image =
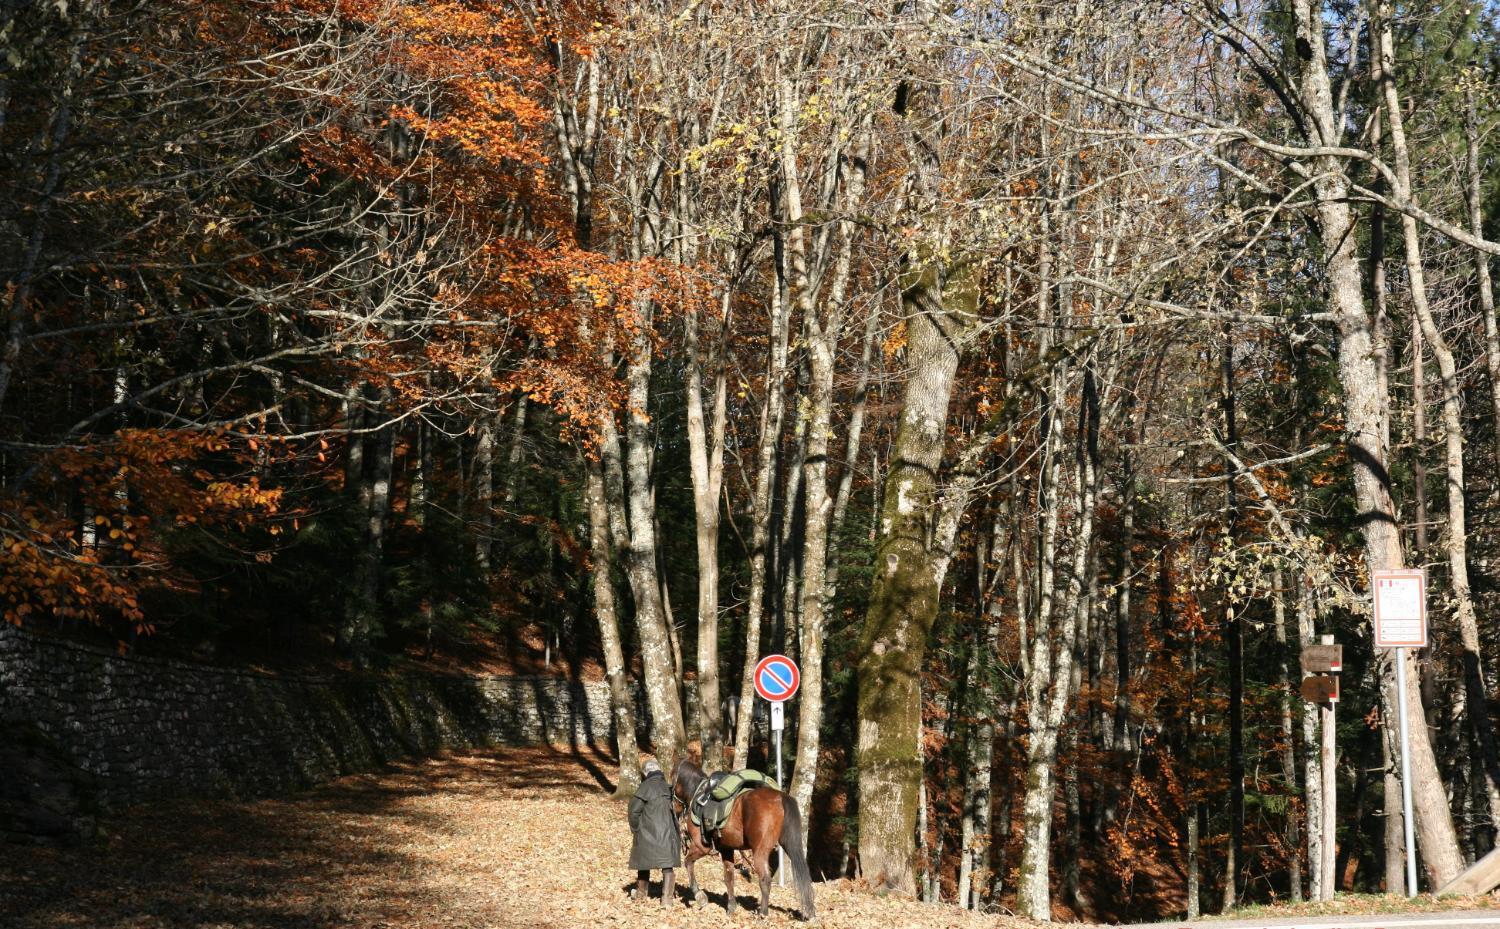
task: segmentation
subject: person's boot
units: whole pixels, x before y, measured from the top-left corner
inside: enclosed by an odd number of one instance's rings
[[[648,872],[638,872],[638,879],[634,890],[632,894],[632,898],[637,901],[644,901],[648,898],[649,888],[649,880],[647,876]]]
[[[662,904],[663,908],[668,908],[675,905],[675,874],[673,869],[669,868],[663,870],[663,881]]]

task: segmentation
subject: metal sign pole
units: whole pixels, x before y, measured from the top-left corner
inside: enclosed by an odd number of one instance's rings
[[[782,729],[777,729],[776,750],[777,782],[779,786],[783,784],[782,759]],[[778,886],[785,888],[785,868],[784,853],[778,844]]]
[[[1406,865],[1407,897],[1414,897],[1417,893],[1417,883],[1412,792],[1410,775],[1405,648],[1397,647],[1395,651],[1397,683],[1399,730],[1401,757],[1401,778]]]

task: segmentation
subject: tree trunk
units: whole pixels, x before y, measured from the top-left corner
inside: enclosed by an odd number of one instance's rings
[[[1490,390],[1496,461],[1500,461],[1500,335],[1497,324],[1489,254],[1475,249],[1474,254],[1476,281],[1485,336],[1485,358]],[[1465,192],[1470,233],[1480,238],[1483,234],[1483,200],[1482,187],[1484,175],[1480,160],[1480,141],[1475,89],[1469,85],[1465,90],[1466,183]]]
[[[385,535],[389,515],[394,446],[394,427],[388,425],[369,435],[372,452],[362,471],[359,489],[363,534],[361,549],[354,577],[354,589],[346,604],[344,623],[339,633],[340,647],[358,668],[368,668],[372,659],[373,639],[378,625]]]
[[[1061,725],[1069,703],[1077,634],[1086,598],[1082,596],[1092,539],[1096,489],[1096,468],[1094,456],[1097,401],[1092,370],[1085,371],[1077,441],[1078,451],[1073,487],[1077,525],[1073,539],[1073,560],[1065,589],[1056,589],[1056,539],[1061,509],[1061,398],[1068,396],[1066,376],[1061,364],[1054,370],[1045,415],[1050,422],[1043,439],[1048,450],[1042,461],[1043,489],[1038,499],[1045,514],[1039,558],[1038,611],[1031,647],[1030,669],[1025,679],[1030,737],[1027,747],[1022,858],[1018,878],[1017,903],[1022,915],[1045,922],[1051,919],[1049,871],[1055,765]]]
[[[1225,631],[1228,671],[1228,766],[1230,838],[1227,850],[1222,911],[1227,912],[1236,907],[1238,896],[1238,868],[1243,856],[1244,809],[1245,802],[1243,726],[1244,720],[1243,622],[1237,605],[1231,597],[1225,596],[1226,617]],[[1223,328],[1223,344],[1221,348],[1221,411],[1224,418],[1224,447],[1237,452],[1238,441],[1232,331],[1227,322]],[[1237,535],[1238,511],[1237,481],[1229,480],[1226,485],[1227,537],[1232,546]]]
[[[942,269],[935,262],[910,256],[903,284],[903,303],[908,317],[907,376],[893,452],[883,490],[880,539],[858,667],[858,746],[860,855],[863,874],[870,885],[909,895],[915,893],[913,840],[921,775],[918,735],[921,722],[920,678],[929,632],[938,612],[940,587],[933,573],[931,541],[937,500],[937,475],[944,449],[948,407],[958,363],[958,342],[963,320],[944,303],[955,296],[945,292]]]
[[[1488,690],[1480,652],[1477,616],[1471,590],[1467,560],[1462,392],[1455,359],[1432,313],[1426,289],[1419,231],[1415,218],[1402,214],[1404,252],[1414,311],[1439,367],[1445,446],[1447,524],[1443,538],[1463,653],[1462,660],[1467,712],[1487,774],[1485,790],[1491,821],[1500,823],[1500,767],[1488,711]],[[1410,155],[1407,149],[1401,105],[1393,74],[1395,53],[1389,0],[1377,0],[1382,58],[1380,72],[1394,156],[1397,196],[1411,201]],[[1420,355],[1414,358],[1414,367],[1420,368]],[[1423,404],[1420,395],[1415,402],[1419,410]]]
[[[855,225],[845,220],[838,224],[839,248],[828,293],[820,306],[813,301],[813,283],[809,280],[801,190],[796,157],[796,110],[790,80],[782,80],[779,89],[779,112],[782,128],[782,162],[788,224],[788,254],[791,276],[804,318],[810,375],[805,444],[803,459],[804,517],[801,583],[799,721],[792,793],[800,808],[810,812],[818,767],[823,706],[822,678],[826,613],[828,609],[828,556],[834,499],[829,495],[827,462],[832,434],[835,362],[843,327],[844,307],[853,258]],[[852,211],[863,197],[863,165],[868,162],[869,144],[863,140],[855,157],[850,158],[843,199],[846,211]],[[803,818],[804,844],[811,816]]]
[[[651,712],[653,749],[665,768],[682,754],[685,741],[676,662],[674,658],[671,633],[663,604],[656,555],[656,538],[652,486],[650,423],[647,418],[652,348],[649,332],[649,310],[641,308],[642,330],[633,343],[627,369],[629,392],[624,463],[626,517],[629,536],[626,552],[626,569],[633,595],[645,687]]]
[[[1281,729],[1283,743],[1281,752],[1282,774],[1289,797],[1295,794],[1298,787],[1298,771],[1293,720],[1294,701],[1298,699],[1298,680],[1294,678],[1289,659],[1290,652],[1286,616],[1284,573],[1278,568],[1274,575],[1273,618],[1275,639],[1282,652],[1281,669],[1282,687]],[[1289,805],[1285,827],[1287,846],[1292,852],[1288,865],[1289,893],[1292,902],[1301,902],[1303,898],[1301,859],[1301,842],[1298,822]]]
[[[619,630],[612,572],[613,551],[602,461],[591,458],[585,461],[587,498],[590,533],[590,553],[595,612],[601,637],[619,760],[619,769],[615,798],[621,799],[631,797],[639,783],[640,760],[636,736],[633,694],[630,687]]]
[[[1357,510],[1370,570],[1403,567],[1402,550],[1389,483],[1388,452],[1382,440],[1382,422],[1388,402],[1380,391],[1372,337],[1372,322],[1364,306],[1348,199],[1348,182],[1337,156],[1323,155],[1315,159],[1317,210],[1328,280],[1329,301],[1339,326],[1338,356],[1349,456],[1352,464]],[[1460,863],[1456,837],[1426,727],[1415,726],[1410,737],[1413,785],[1423,849],[1434,884],[1441,885],[1458,873]],[[1335,146],[1342,136],[1334,120],[1335,109],[1327,68],[1321,9],[1315,13],[1309,0],[1294,0],[1297,37],[1310,52],[1302,61],[1302,95],[1321,143]],[[1410,707],[1412,718],[1423,719],[1418,696]],[[1411,684],[1409,697],[1418,693],[1416,681]]]
[[[484,574],[489,572],[494,534],[494,514],[493,501],[495,482],[495,416],[484,416],[478,427],[473,470],[473,481],[475,485],[476,536],[474,542],[474,555],[477,566]]]
[[[1303,745],[1304,749],[1303,786],[1306,799],[1307,851],[1309,874],[1309,896],[1313,901],[1325,899],[1323,886],[1327,877],[1323,868],[1323,782],[1317,711],[1309,705],[1301,703]],[[1304,648],[1318,643],[1315,625],[1315,612],[1312,586],[1309,578],[1301,574],[1296,581],[1296,611],[1300,646]]]
[[[717,771],[724,763],[720,702],[718,643],[719,579],[718,543],[720,520],[719,500],[722,487],[724,441],[727,406],[725,369],[717,360],[713,364],[713,416],[711,430],[705,426],[702,398],[702,372],[699,313],[695,308],[686,312],[687,356],[687,421],[696,526],[698,570],[696,685],[698,690],[698,731],[702,742],[704,770]],[[727,287],[721,298],[720,325],[727,322],[732,293]]]
[[[766,597],[768,551],[778,441],[783,428],[784,410],[784,383],[787,364],[788,336],[788,307],[779,291],[772,301],[770,325],[770,349],[767,362],[766,394],[760,413],[760,437],[757,455],[757,468],[751,508],[750,585],[747,607],[745,662],[742,675],[735,744],[735,768],[748,765],[755,695],[753,671],[760,658],[761,627]]]

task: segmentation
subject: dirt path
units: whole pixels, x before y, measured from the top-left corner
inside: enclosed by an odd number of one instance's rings
[[[162,929],[166,927],[221,929],[360,927],[537,927],[714,927],[766,925],[748,912],[725,914],[721,869],[714,862],[700,862],[698,876],[714,900],[705,910],[677,909],[665,917],[656,902],[631,904],[625,892],[633,876],[623,868],[630,844],[623,806],[607,799],[607,758],[543,750],[481,752],[412,764],[387,773],[346,778],[294,798],[246,803],[175,803],[142,808],[109,823],[109,840],[81,851],[0,847],[0,925],[8,929]],[[976,929],[1002,924],[954,909],[870,896],[842,884],[816,884],[820,923],[830,929],[889,927]],[[773,890],[773,925],[792,922],[795,894],[789,887]],[[750,886],[736,882],[742,904],[754,903]]]

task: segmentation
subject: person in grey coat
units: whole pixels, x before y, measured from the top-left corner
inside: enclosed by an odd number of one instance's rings
[[[671,906],[674,900],[675,879],[673,869],[681,864],[681,837],[672,803],[671,790],[658,763],[649,757],[642,765],[642,781],[628,807],[629,823],[634,836],[628,866],[637,871],[636,899],[646,899],[650,870],[663,870],[662,906]]]

